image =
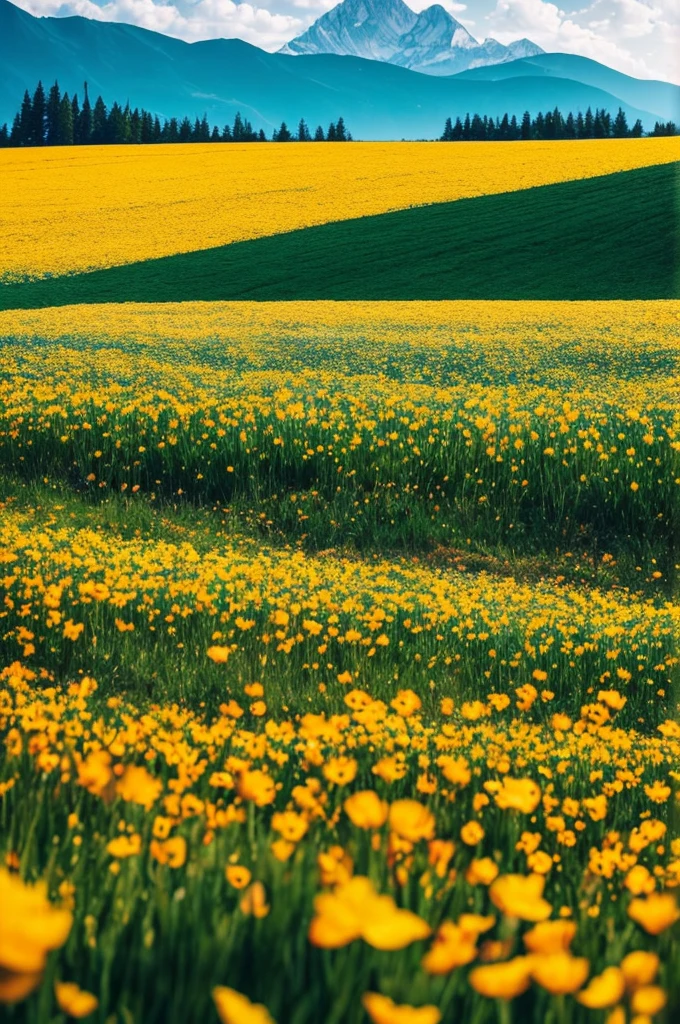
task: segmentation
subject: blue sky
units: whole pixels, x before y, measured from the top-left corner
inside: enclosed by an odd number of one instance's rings
[[[560,5],[543,0],[440,0],[478,40],[491,36],[505,43],[526,36],[547,50],[583,54],[637,77],[663,79],[680,83],[680,0],[566,0]],[[90,18],[127,22],[192,41],[218,37],[238,37],[272,51],[301,32],[339,0],[251,0],[247,4],[231,0],[12,0],[35,15],[82,15]],[[431,5],[432,0],[405,0],[416,11]]]

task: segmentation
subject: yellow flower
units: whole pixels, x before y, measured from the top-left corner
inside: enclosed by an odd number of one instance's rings
[[[239,777],[237,785],[238,794],[242,799],[250,801],[259,807],[265,806],[272,803],[276,796],[276,784],[270,775],[261,770],[257,769],[251,771],[245,770]]]
[[[250,870],[242,865],[235,864],[233,865],[228,865],[225,870],[225,876],[228,883],[237,890],[242,889],[249,885],[252,877]]]
[[[430,974],[438,975],[447,973],[457,967],[470,963],[477,955],[476,941],[477,933],[468,931],[450,921],[445,921],[439,928],[431,948],[422,960],[422,968]]]
[[[557,920],[553,921],[541,921],[524,935],[524,942],[528,950],[533,953],[545,955],[568,951],[576,932],[576,925],[573,921],[565,920]]]
[[[623,996],[626,986],[625,976],[619,967],[608,967],[598,976],[591,979],[587,987],[576,996],[577,1000],[583,1005],[591,1009],[605,1009],[613,1006],[618,1003]]]
[[[656,1015],[665,1007],[667,1000],[665,991],[660,986],[644,986],[637,989],[631,996],[631,1009],[634,1014],[643,1015],[650,1018]]]
[[[168,865],[172,868],[178,868],[183,866],[186,861],[187,851],[187,844],[185,838],[181,836],[176,836],[163,841],[153,839],[150,844],[150,853],[159,863]]]
[[[365,790],[354,793],[344,801],[343,807],[349,818],[355,826],[364,829],[376,829],[381,827],[387,819],[389,808],[387,802],[381,800],[373,790]]]
[[[206,653],[208,658],[216,664],[225,664],[231,654],[231,650],[227,646],[213,645],[207,649]]]
[[[117,794],[125,801],[140,805],[149,811],[161,795],[163,787],[161,780],[155,778],[143,767],[128,765],[122,777],[118,782],[116,788]]]
[[[38,983],[49,952],[60,947],[65,943],[71,929],[72,917],[70,911],[53,907],[47,898],[47,887],[43,881],[29,886],[17,876],[10,874],[5,868],[0,868],[0,974],[3,986],[0,990],[0,1001],[15,1001],[19,998],[24,998]]]
[[[471,846],[476,846],[484,838],[485,832],[481,824],[476,821],[472,820],[463,825],[460,831],[460,837],[465,844]]]
[[[358,768],[358,762],[353,758],[339,756],[329,759],[323,767],[323,772],[324,776],[328,781],[337,785],[346,785],[353,781],[356,776]]]
[[[488,998],[497,998],[510,1000],[526,991],[530,984],[531,978],[531,959],[526,957],[516,957],[509,961],[496,964],[490,964],[477,967],[471,971],[468,979],[471,986],[480,994]]]
[[[495,906],[508,916],[534,922],[542,921],[549,917],[552,907],[542,896],[545,880],[543,876],[532,874],[528,876],[513,874],[498,877],[492,884],[489,891],[491,899]]]
[[[472,885],[490,885],[498,875],[499,871],[498,865],[489,857],[473,859],[467,869],[465,877],[467,882]]]
[[[297,843],[303,838],[308,829],[308,824],[307,819],[293,811],[276,812],[272,817],[271,824],[274,831],[278,832],[287,841],[291,843]]]
[[[115,838],[108,843],[106,848],[108,853],[113,857],[117,859],[124,859],[128,857],[138,855],[141,851],[142,846],[140,834],[135,833],[129,836],[127,835],[122,835]]]
[[[94,995],[79,988],[78,984],[67,982],[56,982],[55,987],[55,996],[60,1009],[69,1016],[77,1019],[85,1017],[94,1012],[98,1006],[98,1000]]]
[[[653,893],[645,899],[633,899],[629,905],[628,912],[630,917],[651,935],[658,935],[673,925],[680,917],[680,912],[675,897],[669,893]]]
[[[620,965],[628,989],[635,989],[639,987],[650,985],[654,981],[659,969],[659,957],[656,953],[639,950],[632,952],[625,956]]]
[[[414,942],[428,937],[431,932],[429,925],[415,914],[407,910],[398,908],[391,897],[378,895],[371,881],[363,876],[356,876],[337,886],[333,893],[321,893],[314,900],[315,916],[310,924],[309,939],[312,944],[324,948],[340,948],[360,937],[374,948],[385,950],[401,949]]]
[[[422,839],[430,840],[434,837],[435,823],[434,816],[426,806],[417,801],[410,799],[401,799],[392,803],[389,812],[389,828],[401,838],[414,843]]]
[[[213,998],[218,1015],[222,1024],[276,1024],[266,1008],[260,1004],[253,1004],[247,997],[228,987],[219,986],[213,989]]]
[[[573,993],[582,987],[588,976],[589,970],[589,961],[585,958],[572,956],[565,952],[560,952],[546,955],[540,955],[532,957],[531,975],[536,982],[553,994],[560,995]]]
[[[362,998],[362,1003],[371,1021],[375,1024],[439,1024],[442,1018],[439,1009],[432,1005],[427,1005],[417,1008],[406,1004],[398,1005],[386,996],[368,992]]]
[[[245,892],[239,904],[240,909],[243,914],[247,916],[252,916],[259,919],[266,917],[270,911],[270,907],[267,903],[266,892],[264,887],[261,882],[255,881]]]
[[[541,796],[541,789],[532,779],[516,779],[504,776],[502,782],[502,788],[496,793],[494,798],[497,805],[502,809],[515,809],[527,814],[532,814],[540,802]]]

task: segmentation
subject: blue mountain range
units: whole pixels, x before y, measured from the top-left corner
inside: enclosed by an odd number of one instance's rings
[[[448,75],[421,73],[393,62],[349,55],[270,53],[237,39],[190,43],[132,26],[77,17],[35,17],[5,0],[0,0],[0,123],[12,120],[26,88],[32,89],[40,78],[47,87],[57,78],[62,89],[83,96],[83,82],[87,82],[91,99],[100,93],[107,104],[126,101],[164,116],[207,116],[212,123],[231,122],[237,110],[268,133],[283,120],[294,125],[302,116],[313,126],[343,117],[357,139],[431,138],[440,135],[445,118],[477,112],[491,116],[559,108],[564,112],[599,107],[615,112],[621,105],[631,123],[639,117],[647,129],[658,119],[680,119],[680,87],[630,78],[585,58],[562,54],[540,54]]]

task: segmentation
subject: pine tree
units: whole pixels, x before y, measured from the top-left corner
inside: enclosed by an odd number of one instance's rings
[[[453,128],[452,121],[451,117],[448,117],[445,122],[444,130],[440,138],[440,141],[453,141]]]
[[[590,107],[588,107],[584,119],[584,133],[582,137],[590,139],[594,137],[594,119],[592,111]]]
[[[83,105],[80,114],[78,133],[78,138],[79,144],[87,145],[93,142],[94,122],[94,116],[89,99],[87,81],[84,84],[84,96]],[[105,107],[103,113],[105,121],[106,112]]]
[[[513,114],[510,121],[509,138],[513,141],[517,141],[520,136],[520,129],[517,120],[516,115]]]
[[[529,111],[525,111],[522,118],[520,132],[522,140],[530,140],[532,135],[532,125],[531,116]]]
[[[323,127],[320,125],[318,125],[315,131],[314,137],[314,141],[321,142],[325,141],[325,135]]]
[[[643,125],[641,120],[637,119],[630,131],[630,136],[633,138],[638,138],[642,137],[643,131]]]
[[[101,96],[97,96],[92,113],[92,129],[90,135],[90,141],[94,144],[102,144],[108,141],[107,137],[108,131],[108,123],[107,110]]]
[[[292,136],[287,126],[285,121],[283,121],[280,127],[275,133],[275,139],[273,136],[273,141],[282,142],[288,142],[292,140]]]
[[[31,98],[27,89],[25,91],[19,115],[18,136],[19,138],[18,145],[23,146],[31,145],[33,119]]]
[[[336,125],[336,141],[347,141],[347,133],[343,117],[342,116],[338,118]]]
[[[267,142],[265,133],[263,129],[260,129],[258,133],[257,140],[259,142]]]
[[[10,136],[8,127],[7,123],[3,123],[0,127],[0,148],[6,148],[9,144]]]
[[[471,137],[471,122],[469,113],[467,113],[463,124],[463,141],[469,141]]]
[[[300,119],[298,126],[296,137],[296,141],[305,142],[311,141],[311,136],[308,128],[306,123],[304,119]]]
[[[46,101],[44,89],[40,80],[33,95],[32,107],[31,144],[42,146],[45,142],[46,120]]]
[[[73,109],[68,93],[64,93],[59,105],[58,120],[58,136],[60,145],[73,145],[74,139]]]
[[[334,122],[331,122],[326,133],[326,141],[331,142],[335,142],[337,137],[336,136],[336,126]]]
[[[60,127],[60,116],[61,96],[59,86],[56,80],[49,92],[46,107],[46,144],[51,146],[62,144],[59,133]]]
[[[626,115],[622,108],[620,106],[613,123],[612,133],[615,138],[626,138],[629,134],[628,125]]]
[[[10,132],[10,146],[15,147],[19,147],[23,145],[21,134],[21,118],[19,113],[17,113],[14,118],[12,128]]]
[[[74,93],[73,99],[71,101],[71,118],[73,129],[73,144],[79,144],[80,142],[79,134],[80,128],[80,108],[77,93]]]
[[[184,143],[192,141],[192,126],[187,116],[186,118],[185,116],[179,126],[178,141]]]
[[[237,112],[234,119],[232,134],[233,140],[236,142],[242,141],[244,132],[243,121],[240,112]]]
[[[232,130],[230,124],[225,124],[223,128],[221,138],[223,142],[232,142]]]

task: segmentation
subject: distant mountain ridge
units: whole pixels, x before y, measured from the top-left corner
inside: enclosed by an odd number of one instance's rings
[[[583,58],[557,54],[528,58],[490,68],[478,68],[450,78],[421,74],[395,64],[349,56],[324,55],[294,56],[266,52],[240,40],[212,40],[193,44],[125,24],[89,20],[81,17],[36,18],[5,0],[0,0],[0,124],[13,118],[26,88],[33,89],[40,78],[47,87],[57,78],[62,89],[83,96],[83,83],[87,80],[92,100],[99,92],[109,106],[114,100],[145,108],[161,117],[207,116],[211,123],[232,122],[237,111],[268,134],[284,120],[292,127],[303,116],[312,127],[343,117],[355,138],[370,140],[436,138],[441,134],[445,119],[476,112],[496,117],[528,110],[532,115],[558,106],[564,112],[600,107],[614,113],[622,105],[631,126],[638,117],[650,130],[657,118],[670,119],[666,109],[680,105],[680,86],[635,80]]]
[[[324,14],[305,32],[285,45],[279,52],[288,55],[328,54],[357,56],[391,63],[432,75],[450,75],[472,68],[496,64],[544,53],[542,49],[528,39],[521,39],[506,46],[491,38],[480,43],[441,4],[434,4],[417,14],[402,0],[344,0]]]

